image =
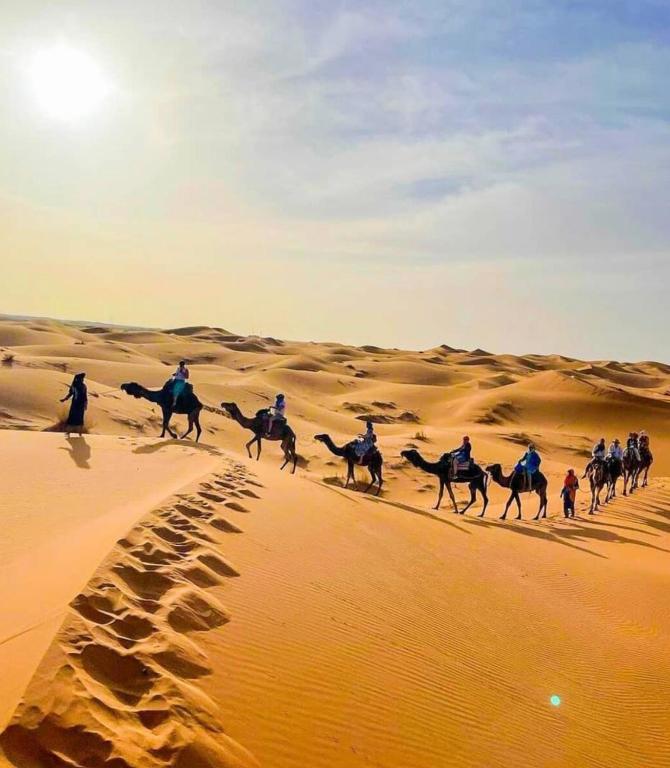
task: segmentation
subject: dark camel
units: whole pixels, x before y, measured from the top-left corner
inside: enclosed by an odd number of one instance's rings
[[[644,473],[640,487],[643,488],[647,487],[648,483],[648,477],[649,471],[653,462],[653,456],[651,452],[648,448],[641,448],[640,451],[641,460],[638,472],[635,478],[635,488],[638,488],[638,481],[641,475]]]
[[[509,476],[503,475],[501,464],[493,464],[486,467],[494,482],[505,488],[510,489],[511,493],[500,519],[505,519],[512,501],[516,501],[518,511],[517,520],[522,519],[520,493],[526,490],[526,480],[523,473],[512,472]],[[540,506],[534,520],[546,518],[548,501],[547,496],[547,480],[541,472],[537,471],[532,477],[532,485],[531,490],[538,494],[540,501]]]
[[[276,420],[273,424],[272,433],[267,435],[266,430],[268,415],[267,409],[259,410],[254,417],[246,417],[240,410],[235,402],[222,402],[221,407],[239,424],[244,428],[253,432],[254,436],[246,445],[248,455],[252,459],[251,447],[255,442],[257,446],[257,461],[260,457],[262,440],[279,441],[285,459],[282,465],[281,470],[288,464],[292,462],[292,474],[296,471],[297,460],[296,445],[296,435],[285,420]]]
[[[171,429],[170,424],[171,417],[174,413],[188,415],[188,430],[182,435],[182,439],[187,437],[195,426],[196,432],[196,443],[199,439],[202,431],[199,418],[203,406],[193,391],[192,387],[188,384],[174,405],[172,389],[167,383],[161,390],[150,390],[135,382],[121,384],[120,389],[135,398],[142,398],[156,404],[161,408],[163,419],[161,437],[165,436],[166,431],[174,438],[178,438],[178,434]]]
[[[641,469],[641,463],[638,459],[633,449],[625,448],[623,456],[623,495],[627,496],[629,491],[631,494],[637,487],[637,479]],[[628,491],[628,485],[630,481],[630,488]]]
[[[383,459],[382,455],[377,448],[367,452],[360,460],[355,448],[355,441],[350,442],[341,447],[336,445],[332,440],[328,434],[315,435],[315,439],[325,444],[330,451],[335,455],[344,458],[347,463],[347,476],[345,484],[346,489],[351,481],[355,482],[354,467],[356,464],[367,467],[372,479],[364,492],[367,493],[375,483],[379,484],[375,495],[379,495],[381,491],[383,483],[382,469],[383,465]]]
[[[487,476],[479,465],[473,464],[471,472],[463,477],[453,477],[453,470],[451,454],[444,454],[438,462],[430,462],[423,458],[419,452],[413,449],[400,452],[402,456],[414,466],[426,472],[437,476],[439,480],[439,490],[437,502],[434,509],[439,510],[445,487],[453,504],[454,512],[462,515],[476,500],[477,490],[482,496],[484,505],[479,517],[483,517],[488,504],[487,485]],[[459,511],[452,487],[453,483],[467,483],[470,491],[470,501]]]
[[[588,477],[591,493],[591,500],[589,514],[594,514],[600,508],[600,494],[603,488],[607,487],[606,502],[609,497],[609,468],[606,461],[593,459],[589,465],[583,477]]]
[[[623,472],[623,467],[621,459],[610,457],[606,460],[607,464],[607,487],[606,502],[608,502],[616,497],[616,485]]]

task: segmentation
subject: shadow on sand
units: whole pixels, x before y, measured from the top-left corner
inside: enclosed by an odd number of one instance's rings
[[[140,454],[151,454],[170,447],[175,446],[203,451],[215,456],[223,456],[222,450],[213,446],[208,445],[201,443],[197,443],[187,440],[174,439],[171,438],[167,439],[161,439],[153,443],[139,445],[133,449],[133,453]]]
[[[66,438],[69,448],[63,447],[59,449],[67,452],[70,457],[79,468],[84,469],[90,469],[91,448],[83,436],[79,437],[70,437]]]

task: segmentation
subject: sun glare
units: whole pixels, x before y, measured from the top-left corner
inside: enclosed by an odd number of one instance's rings
[[[40,109],[52,118],[64,121],[72,121],[86,116],[94,112],[102,105],[110,90],[109,85],[96,62],[85,53],[65,45],[59,45],[54,47],[40,51],[33,57],[29,72],[34,94]]]

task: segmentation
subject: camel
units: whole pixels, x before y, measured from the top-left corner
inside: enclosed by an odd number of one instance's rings
[[[621,460],[610,456],[606,461],[607,465],[607,492],[605,501],[608,502],[616,497],[616,485],[619,478],[623,472],[623,466]]]
[[[644,472],[642,483],[640,487],[644,488],[648,486],[648,477],[649,471],[653,462],[653,456],[651,452],[648,448],[640,448],[641,461],[640,466],[637,474],[635,478],[635,488],[638,488],[638,481],[640,476]]]
[[[424,459],[416,449],[402,451],[400,455],[414,466],[430,474],[436,475],[439,480],[439,489],[437,502],[434,509],[439,510],[445,486],[454,507],[454,513],[463,514],[476,500],[477,490],[482,496],[484,505],[479,517],[483,517],[488,504],[487,485],[487,477],[483,470],[477,465],[473,463],[471,472],[467,476],[454,478],[453,473],[451,454],[444,454],[438,462],[430,462]],[[471,500],[459,511],[452,489],[452,483],[468,483]]]
[[[346,489],[350,481],[354,481],[355,486],[354,466],[357,464],[367,467],[372,479],[364,492],[368,493],[374,484],[378,482],[378,487],[375,495],[379,495],[381,491],[383,483],[382,469],[383,465],[383,459],[382,455],[376,447],[364,455],[359,462],[359,457],[355,449],[355,441],[352,441],[340,447],[336,445],[328,434],[315,435],[315,439],[325,444],[328,449],[335,455],[344,458],[347,463],[347,476],[345,484]]]
[[[607,487],[606,502],[609,496],[609,466],[605,461],[597,460],[592,460],[583,477],[588,477],[591,493],[591,500],[589,514],[594,514],[600,508],[600,494],[603,488]]]
[[[267,416],[267,409],[262,409],[257,412],[254,417],[246,417],[240,410],[235,402],[222,402],[221,406],[240,426],[253,432],[254,436],[245,446],[250,458],[252,458],[251,447],[255,442],[257,446],[257,460],[260,460],[262,440],[279,441],[284,455],[284,462],[281,467],[281,471],[292,461],[292,475],[296,470],[297,463],[296,442],[296,435],[285,420],[275,420],[270,436],[266,434]]]
[[[486,467],[486,471],[490,474],[494,482],[505,488],[509,488],[511,493],[500,519],[505,520],[507,513],[512,501],[516,501],[518,511],[517,520],[522,519],[520,495],[525,489],[526,481],[523,473],[512,472],[509,476],[503,475],[501,464],[493,464]],[[548,481],[541,472],[537,471],[532,478],[532,486],[531,490],[538,494],[541,502],[537,513],[533,520],[537,520],[541,517],[546,519],[548,502],[547,495]]]
[[[630,487],[629,491],[631,495],[637,486],[637,479],[641,469],[641,463],[638,459],[633,449],[625,448],[623,456],[623,495],[628,496],[628,484],[630,480]]]
[[[142,398],[156,404],[161,408],[163,419],[161,437],[165,436],[166,431],[174,438],[178,438],[178,434],[173,431],[170,426],[170,421],[173,414],[186,414],[188,418],[188,430],[180,437],[185,438],[196,428],[196,442],[198,442],[202,431],[199,419],[203,406],[189,384],[178,398],[176,406],[173,401],[172,389],[168,383],[160,390],[150,390],[135,382],[121,384],[120,389],[135,398]]]

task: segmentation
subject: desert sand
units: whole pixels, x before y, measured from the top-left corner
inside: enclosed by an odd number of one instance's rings
[[[670,765],[670,614],[670,366],[662,362],[584,361],[557,356],[516,356],[443,347],[413,351],[240,336],[218,327],[141,330],[50,321],[0,320],[0,454],[3,468],[0,657],[4,674],[0,680],[0,766],[19,768],[212,768],[221,766],[439,768],[443,766],[575,768],[665,766]],[[446,502],[435,512],[436,479],[406,464],[399,453],[411,445],[431,460],[459,444],[464,433],[471,435],[478,464],[501,462],[508,472],[530,439],[537,443],[549,481],[549,519],[533,522],[537,500],[524,495],[523,521],[498,520],[508,493],[493,484],[486,517],[479,520],[480,501],[461,517]],[[558,495],[566,467],[582,470],[596,438],[625,437],[630,429],[650,431],[655,459],[648,487],[588,515],[586,493],[580,493],[576,519],[564,520]],[[122,381],[160,387],[181,357],[188,360],[197,394],[205,404],[202,442],[161,440],[157,407],[119,391]],[[301,459],[296,475],[280,472],[280,448],[266,442],[259,462],[248,459],[243,444],[252,436],[218,410],[221,401],[236,401],[246,414],[268,405],[277,391],[285,392]],[[365,417],[374,418],[385,463],[385,487],[379,499],[343,487],[344,465],[313,437],[325,431],[340,445],[362,430]],[[66,408],[57,402],[78,370],[87,371],[90,400],[86,436],[68,440],[61,430]],[[462,487],[455,492],[461,505],[469,494]]]

